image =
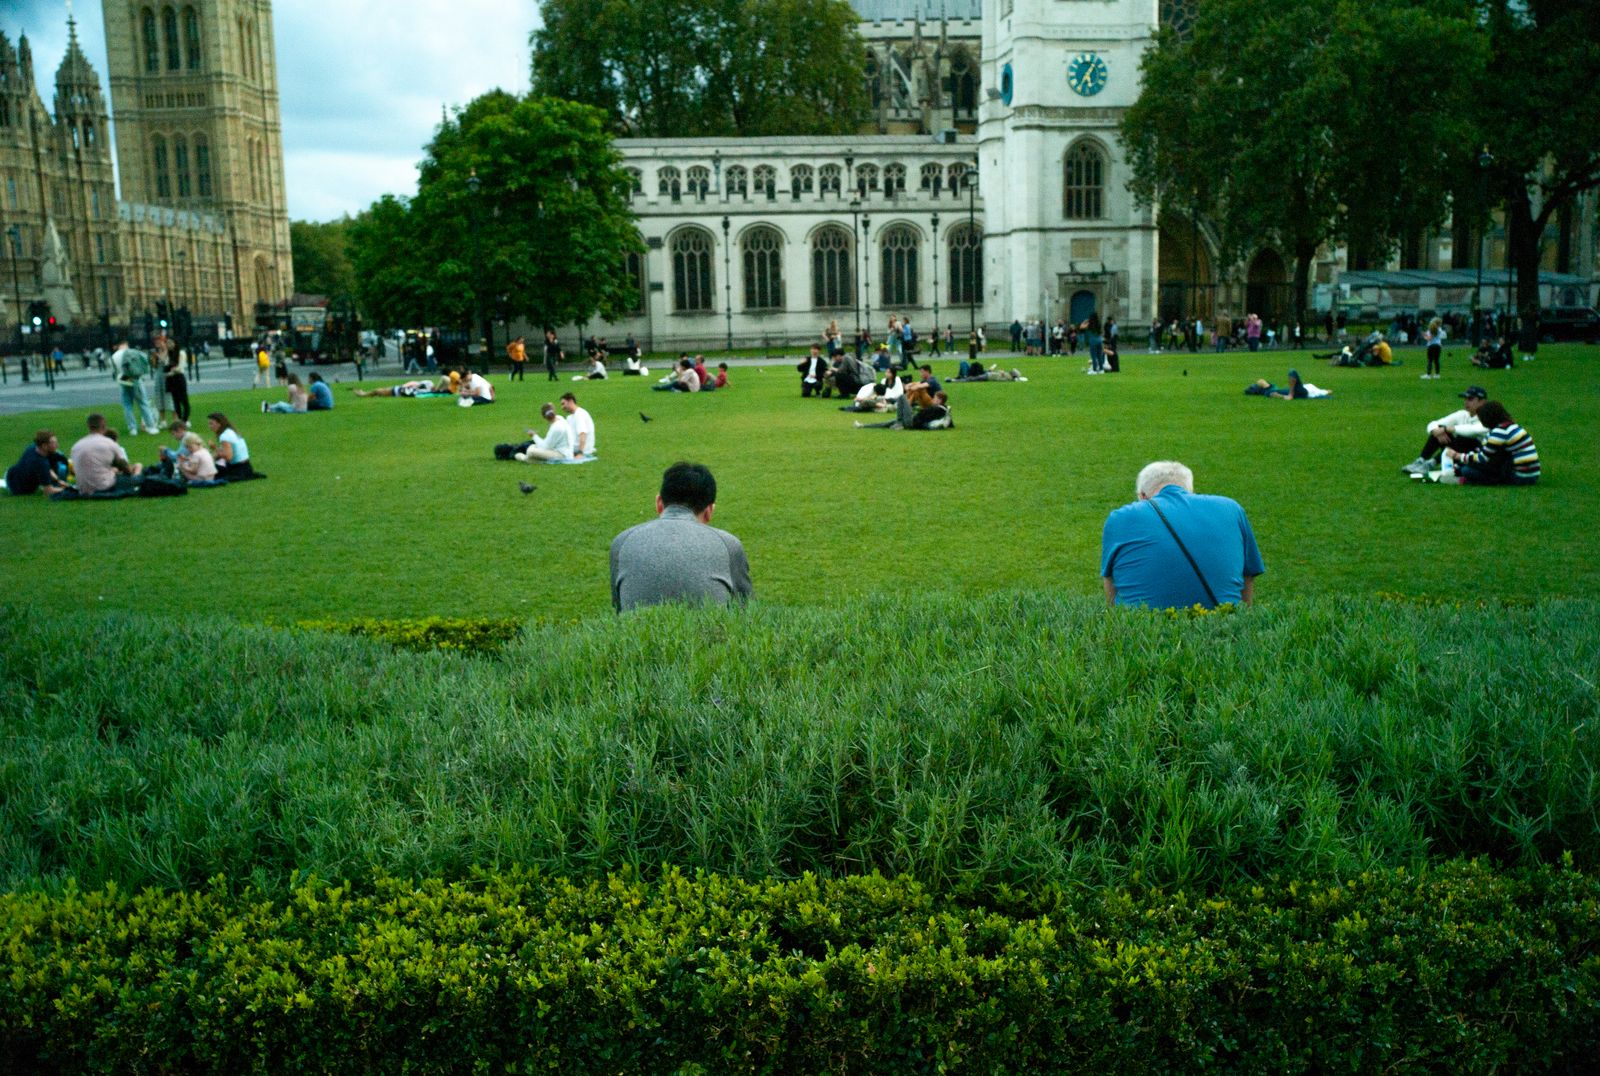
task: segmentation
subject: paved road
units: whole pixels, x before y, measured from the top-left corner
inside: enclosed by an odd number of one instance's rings
[[[18,364],[13,358],[5,362],[6,381],[0,384],[0,414],[15,414],[59,408],[100,408],[116,426],[121,420],[120,393],[109,372],[82,368],[81,361],[69,358],[67,371],[56,375],[54,389],[49,388],[36,364],[31,362],[32,376],[28,383],[22,382]],[[248,360],[229,360],[216,356],[201,362],[198,378],[190,377],[188,388],[192,399],[209,393],[250,388],[254,373],[254,363]],[[356,368],[352,365],[318,367],[329,382],[356,380]],[[381,370],[365,369],[366,377],[398,377],[399,365],[391,360]],[[156,378],[149,378],[145,383],[152,405],[158,404]],[[304,378],[305,368],[296,366],[295,370]],[[274,389],[273,399],[281,398],[281,390]]]

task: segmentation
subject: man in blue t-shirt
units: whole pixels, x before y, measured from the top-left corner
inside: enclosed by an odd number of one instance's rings
[[[1180,463],[1162,460],[1145,466],[1136,482],[1137,501],[1111,512],[1103,528],[1101,572],[1108,603],[1170,608],[1252,602],[1254,578],[1264,571],[1262,558],[1243,508],[1229,497],[1194,494],[1192,470]]]
[[[334,401],[331,389],[319,373],[313,372],[309,374],[310,386],[310,398],[307,405],[307,411],[327,411],[333,409]]]
[[[39,430],[16,464],[6,471],[5,480],[7,490],[14,495],[30,495],[42,490],[49,495],[66,489],[65,480],[68,459],[59,452],[57,439],[51,430]]]

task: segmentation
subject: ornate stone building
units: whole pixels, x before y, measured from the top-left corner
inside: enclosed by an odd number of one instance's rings
[[[633,205],[649,249],[627,266],[640,286],[640,308],[614,325],[589,328],[614,340],[630,333],[648,347],[775,346],[811,339],[831,320],[848,333],[864,321],[880,336],[889,313],[908,316],[924,337],[934,324],[961,332],[973,321],[998,330],[1013,321],[1115,314],[1130,330],[1160,317],[1262,314],[1272,320],[1287,318],[1294,308],[1290,259],[1270,246],[1251,252],[1239,265],[1217,265],[1215,238],[1207,224],[1139,208],[1127,190],[1128,170],[1117,133],[1122,114],[1138,97],[1140,59],[1161,25],[1186,30],[1202,0],[853,0],[866,46],[871,118],[861,134],[831,139],[622,139],[617,144],[634,179]],[[1498,227],[1484,237],[1448,227],[1409,239],[1384,265],[1340,245],[1323,251],[1314,269],[1312,300],[1323,305],[1341,300],[1340,277],[1350,269],[1385,269],[1464,273],[1484,250],[1485,265],[1503,272],[1505,253]],[[1547,248],[1550,303],[1582,302],[1593,295],[1596,263],[1593,191],[1577,212],[1554,224]],[[1396,293],[1395,304],[1465,310],[1462,288]]]
[[[177,5],[106,0],[103,6],[110,67],[111,107],[69,21],[69,45],[56,73],[53,113],[39,96],[30,45],[24,36],[15,49],[0,32],[0,244],[7,256],[0,308],[13,326],[33,300],[46,299],[59,319],[72,326],[138,324],[161,300],[191,309],[197,329],[231,316],[247,328],[256,302],[279,300],[293,289],[268,0],[237,0]],[[112,116],[116,125],[116,179],[112,162]]]

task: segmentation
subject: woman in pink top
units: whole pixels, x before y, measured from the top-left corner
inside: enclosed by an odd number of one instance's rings
[[[205,481],[214,480],[217,476],[217,470],[214,458],[204,441],[198,434],[191,432],[185,435],[182,442],[186,453],[178,458],[178,467],[183,478],[187,481]]]

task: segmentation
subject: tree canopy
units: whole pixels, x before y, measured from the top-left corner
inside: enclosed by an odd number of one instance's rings
[[[1585,191],[1600,186],[1600,138],[1596,137],[1596,116],[1600,116],[1600,3],[1595,0],[1477,0],[1476,6],[1488,48],[1487,62],[1477,71],[1473,95],[1477,137],[1471,148],[1486,147],[1493,159],[1487,175],[1489,195],[1505,205],[1510,260],[1517,272],[1518,302],[1525,324],[1536,330],[1539,307],[1538,279],[1543,235],[1550,221]]]
[[[360,301],[369,318],[385,324],[470,324],[476,315],[521,316],[539,324],[563,324],[623,314],[637,298],[622,266],[628,253],[643,249],[628,202],[630,185],[598,110],[573,102],[494,91],[476,99],[439,125],[420,168],[418,194],[409,200],[386,196],[350,224],[350,247]]]
[[[615,132],[644,137],[682,137],[845,134],[857,130],[866,113],[865,47],[856,30],[857,16],[846,0],[541,0],[542,26],[531,36],[533,91],[580,101],[604,110]]]
[[[1121,124],[1138,200],[1209,220],[1217,229],[1223,260],[1236,260],[1261,245],[1278,245],[1294,258],[1297,302],[1304,305],[1312,260],[1319,246],[1334,239],[1353,239],[1381,248],[1408,231],[1444,219],[1452,184],[1474,155],[1470,81],[1440,73],[1444,65],[1476,66],[1483,49],[1468,0],[1206,0],[1187,38],[1165,30],[1143,61],[1144,92]]]
[[[350,219],[343,219],[325,223],[294,221],[290,223],[290,234],[294,277],[297,291],[333,297],[352,295],[355,291],[355,276],[347,251]]]

